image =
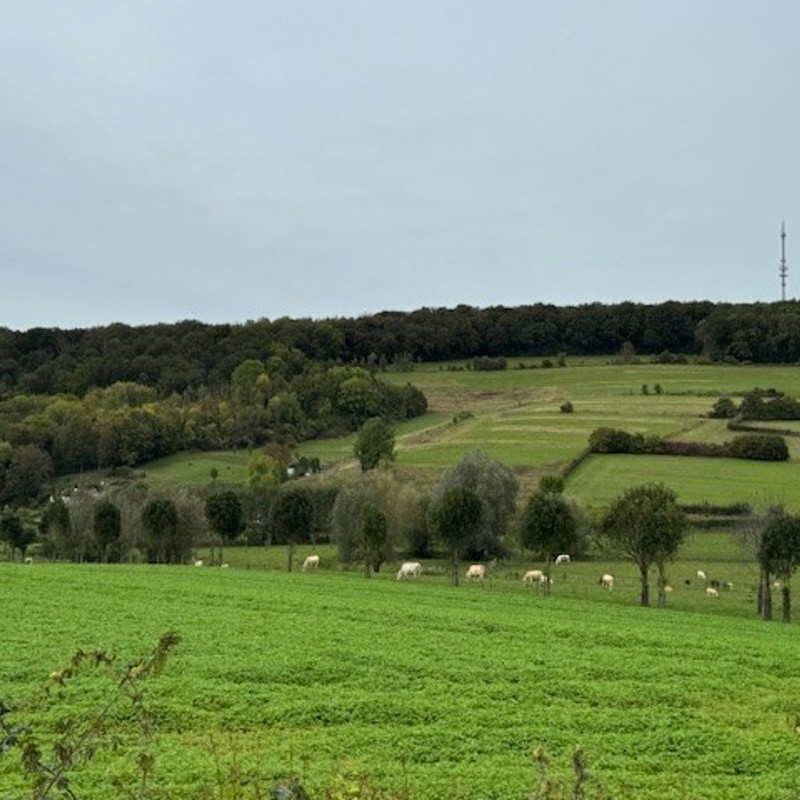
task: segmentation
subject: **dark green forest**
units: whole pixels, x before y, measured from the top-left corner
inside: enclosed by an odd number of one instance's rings
[[[650,305],[629,302],[561,307],[542,304],[481,309],[465,306],[448,309],[423,308],[412,312],[385,312],[356,318],[256,320],[240,324],[206,324],[196,321],[140,326],[117,323],[102,327],[68,330],[37,328],[22,332],[0,329],[0,393],[7,397],[13,393],[48,394],[67,393],[81,396],[92,389],[128,380],[155,389],[161,397],[202,387],[214,389],[228,385],[234,369],[245,360],[293,359],[296,354],[318,363],[381,366],[488,356],[596,355],[614,354],[627,342],[640,354],[676,353],[702,355],[714,360],[790,363],[800,360],[800,305],[795,301],[767,304],[716,304],[708,301],[672,302]]]

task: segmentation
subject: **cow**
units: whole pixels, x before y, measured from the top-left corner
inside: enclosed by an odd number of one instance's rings
[[[698,570],[696,574],[697,579],[704,581],[708,580],[707,579],[706,573],[702,570]]]
[[[320,561],[319,555],[308,555],[305,559],[301,567],[302,571],[313,571],[317,569],[319,565]]]
[[[613,591],[615,579],[614,579],[613,575],[606,573],[601,577],[600,581],[600,585],[604,588],[608,589],[609,591]]]
[[[471,579],[476,578],[480,580],[483,580],[485,576],[486,570],[485,566],[481,564],[474,564],[470,565],[466,572],[465,576],[467,579]]]
[[[530,570],[525,573],[522,579],[524,583],[542,583],[546,577],[541,570],[536,569],[534,570]]]
[[[202,559],[199,559],[194,562],[194,566],[196,567],[200,567],[204,566],[204,563]]]
[[[422,572],[422,565],[418,562],[403,562],[401,565],[397,573],[397,580],[407,577],[419,577]]]
[[[569,554],[559,554],[555,560],[555,564],[558,565],[571,562],[571,558]]]
[[[712,587],[708,587],[707,589],[706,587],[706,592],[707,596],[715,598],[719,596],[718,590],[716,588]]]

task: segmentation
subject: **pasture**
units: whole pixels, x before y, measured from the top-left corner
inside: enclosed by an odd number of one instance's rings
[[[370,580],[338,569],[325,554],[321,572],[288,574],[250,564],[251,569],[37,564],[0,564],[0,695],[15,707],[29,696],[39,700],[18,708],[18,718],[50,731],[67,709],[86,708],[92,695],[84,686],[55,692],[46,701],[37,691],[51,671],[64,665],[77,647],[113,649],[126,659],[142,656],[164,630],[175,629],[183,638],[163,673],[145,686],[157,724],[155,784],[171,798],[223,797],[218,776],[234,773],[249,780],[247,797],[286,774],[299,774],[314,798],[338,776],[368,775],[376,785],[413,800],[468,798],[520,798],[539,784],[529,756],[540,745],[551,755],[554,776],[567,778],[571,750],[582,745],[588,757],[592,797],[739,800],[796,798],[800,792],[800,667],[795,657],[798,626],[759,622],[747,590],[748,566],[723,534],[696,534],[670,575],[677,588],[666,610],[636,608],[636,577],[628,565],[586,562],[558,568],[552,597],[522,585],[515,567],[498,569],[487,581],[454,589],[428,565],[421,579],[398,582],[390,571]],[[79,798],[108,798],[111,779],[131,772],[129,740],[75,779],[73,786]],[[711,601],[692,579],[697,565],[735,581],[735,590]],[[17,751],[0,756],[0,785],[14,797],[23,793]],[[596,585],[597,575],[611,568],[619,580],[613,594]]]
[[[689,440],[721,442],[734,436],[723,421],[706,417],[717,397],[769,386],[800,397],[800,370],[791,366],[614,364],[602,359],[568,359],[566,368],[535,368],[537,360],[525,360],[526,369],[518,369],[513,361],[505,371],[483,372],[464,369],[463,365],[418,365],[413,372],[383,374],[386,380],[402,384],[411,381],[427,395],[430,411],[424,416],[396,426],[397,468],[431,482],[470,450],[479,449],[516,470],[526,493],[542,473],[557,472],[583,451],[593,430],[602,426]],[[782,464],[762,464],[728,459],[591,457],[567,482],[567,494],[588,505],[604,504],[630,485],[647,480],[662,480],[677,491],[680,502],[735,502],[746,500],[759,509],[778,502],[793,510],[800,508],[800,437],[787,438],[792,460]],[[197,453],[170,457],[145,466],[146,480],[154,486],[173,483],[208,485],[212,468],[216,468],[220,481],[244,482],[251,450],[223,453]],[[355,437],[301,442],[299,453],[317,457],[337,474],[356,467],[351,455]],[[575,406],[572,414],[561,413],[559,406],[568,399]],[[793,423],[780,423],[778,427],[791,428]]]

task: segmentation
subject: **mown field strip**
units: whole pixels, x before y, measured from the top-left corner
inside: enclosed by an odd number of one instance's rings
[[[25,696],[78,646],[111,648],[137,657],[167,628],[176,628],[184,639],[163,675],[149,685],[160,733],[158,776],[173,797],[187,797],[212,781],[215,754],[225,762],[236,749],[242,768],[270,778],[296,769],[312,791],[319,791],[336,771],[367,772],[385,786],[408,789],[412,798],[496,797],[517,798],[537,785],[528,758],[531,748],[543,743],[563,775],[573,746],[584,746],[596,781],[614,798],[795,798],[800,784],[796,716],[800,711],[800,667],[795,657],[797,628],[724,615],[636,608],[586,583],[592,599],[524,592],[516,580],[452,588],[437,579],[398,583],[391,575],[371,580],[345,573],[287,574],[255,570],[2,564],[0,568],[0,639],[0,693],[13,701]],[[115,765],[107,763],[75,785],[83,798],[108,797],[107,780]],[[0,781],[11,790],[20,786],[13,758],[0,759]],[[58,714],[30,711],[35,725],[48,726]]]

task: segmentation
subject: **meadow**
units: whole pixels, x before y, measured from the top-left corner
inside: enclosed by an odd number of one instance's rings
[[[69,710],[88,708],[93,694],[83,685],[56,691],[44,699],[39,691],[51,671],[66,664],[76,647],[113,649],[126,658],[140,657],[167,628],[183,638],[163,673],[148,684],[145,695],[157,721],[155,786],[174,798],[222,797],[221,777],[234,772],[249,786],[247,797],[289,774],[299,774],[313,798],[337,781],[367,774],[372,785],[412,799],[518,798],[538,786],[530,752],[542,745],[551,757],[553,776],[567,780],[572,750],[580,744],[588,757],[592,796],[627,798],[795,798],[800,792],[800,668],[795,657],[797,626],[759,622],[745,584],[748,564],[737,560],[711,567],[736,581],[734,590],[711,602],[693,578],[698,559],[725,550],[724,533],[698,535],[672,570],[676,589],[666,610],[636,608],[636,579],[630,566],[588,562],[559,568],[551,597],[523,585],[516,574],[500,569],[485,583],[452,588],[429,564],[420,580],[399,582],[388,572],[370,579],[338,569],[326,552],[320,573],[287,573],[267,569],[33,564],[0,564],[0,639],[0,695],[37,729],[48,729]],[[73,779],[78,798],[107,798],[110,779],[131,773],[129,743]],[[0,785],[15,798],[24,793],[17,752],[0,756]],[[608,593],[596,584],[597,571],[611,568],[620,576],[616,591]]]
[[[542,474],[559,472],[585,449],[590,433],[598,427],[614,427],[668,438],[720,442],[733,438],[724,421],[706,416],[719,396],[736,395],[757,388],[775,388],[795,397],[800,396],[800,370],[794,366],[617,364],[604,359],[567,359],[566,367],[542,368],[531,359],[510,363],[507,371],[483,372],[466,369],[464,364],[420,364],[411,372],[382,374],[387,381],[416,384],[428,398],[429,412],[423,417],[396,425],[396,468],[431,482],[470,450],[479,449],[516,471],[526,494]],[[746,500],[759,510],[779,502],[792,510],[800,509],[800,437],[787,438],[792,460],[782,464],[760,464],[723,459],[601,456],[590,457],[568,480],[566,493],[584,505],[604,505],[628,486],[646,479],[662,480],[676,490],[681,501],[726,503]],[[221,481],[244,482],[252,451],[179,455],[145,465],[146,480],[153,485],[176,483],[206,485],[213,468]],[[352,454],[355,435],[301,443],[299,453],[319,458],[336,476],[357,469]],[[570,400],[574,413],[563,413],[559,407]],[[781,422],[779,427],[791,429],[793,424]]]

